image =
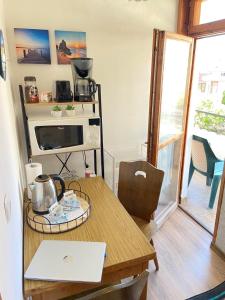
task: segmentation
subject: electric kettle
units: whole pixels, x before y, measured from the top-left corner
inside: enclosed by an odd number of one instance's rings
[[[63,179],[59,176],[57,175],[40,175],[36,177],[34,182],[29,185],[30,188],[32,192],[32,208],[35,213],[41,215],[50,213],[49,212],[49,208],[54,204],[61,200],[65,191],[65,183]],[[61,186],[61,192],[57,196],[57,191],[55,185],[55,181],[59,181],[59,182]]]

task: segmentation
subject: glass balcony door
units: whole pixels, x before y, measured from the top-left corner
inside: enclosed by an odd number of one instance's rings
[[[160,197],[158,209],[156,213],[156,218],[166,214],[170,210],[172,206],[176,206],[179,194],[180,180],[180,173],[182,162],[184,134],[186,123],[188,97],[190,80],[193,46],[193,39],[188,37],[163,31],[155,30],[154,35],[152,68],[149,119],[148,146],[148,161],[165,172],[163,184]]]

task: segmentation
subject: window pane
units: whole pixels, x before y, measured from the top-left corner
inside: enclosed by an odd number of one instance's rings
[[[163,80],[162,93],[161,108],[160,131],[159,137],[160,143],[169,138],[170,136],[181,133],[183,130],[183,119],[184,105],[187,81],[188,64],[189,60],[190,43],[182,40],[166,39],[165,55],[163,73]]]
[[[164,171],[164,177],[161,191],[160,195],[158,208],[156,212],[156,217],[157,217],[172,205],[176,202],[177,198],[178,175],[179,173],[180,152],[181,150],[181,139],[174,142],[159,150],[158,156],[157,167]]]
[[[225,19],[225,0],[203,0],[201,4],[200,20],[200,24],[202,24],[216,21],[220,20]]]

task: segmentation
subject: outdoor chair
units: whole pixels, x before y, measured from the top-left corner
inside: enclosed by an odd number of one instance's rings
[[[132,162],[121,162],[119,170],[118,197],[120,201],[138,226],[146,236],[154,248],[152,237],[156,230],[154,225],[152,221],[154,212],[156,211],[158,205],[161,188],[164,175],[163,171],[156,168],[149,163],[145,161],[136,161]],[[159,268],[158,260],[156,256],[154,260],[155,265],[157,271]]]
[[[189,179],[188,183],[189,185],[195,170],[206,177],[206,185],[211,187],[211,191],[210,196],[209,203],[208,207],[212,209],[214,205],[216,195],[218,187],[222,174],[224,165],[224,161],[217,158],[212,150],[208,141],[204,138],[194,135],[193,136],[192,140],[191,155],[191,159],[189,171]]]

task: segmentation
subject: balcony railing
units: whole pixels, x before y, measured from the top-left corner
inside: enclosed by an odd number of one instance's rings
[[[225,135],[225,115],[221,114],[214,113],[201,110],[196,110],[195,119],[195,126],[199,127],[200,129],[204,129],[210,131],[215,132],[218,134],[220,134]]]

